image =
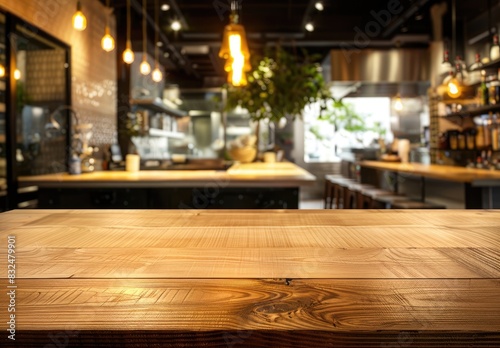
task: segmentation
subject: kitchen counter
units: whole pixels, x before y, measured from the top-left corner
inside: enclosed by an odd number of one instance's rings
[[[125,342],[131,346],[160,345],[168,341],[168,347],[321,347],[332,346],[499,347],[500,341],[500,211],[362,211],[218,210],[147,211],[127,210],[19,210],[0,214],[0,239],[6,244],[9,236],[15,236],[15,286],[16,342],[9,341],[5,330],[1,347],[37,347],[66,342],[72,347],[92,347],[110,342]],[[1,280],[7,287],[8,249],[4,243],[0,253]],[[4,294],[0,299],[0,307],[7,311],[10,297]]]
[[[235,164],[226,170],[177,170],[128,172],[124,171],[106,171],[74,175],[65,173],[25,177],[19,177],[20,185],[38,186],[40,193],[39,204],[41,208],[164,208],[170,209],[182,207],[203,208],[298,208],[299,186],[313,185],[317,177],[290,162],[280,162],[278,163],[257,163]]]
[[[427,195],[426,188],[428,181],[437,180],[443,182],[455,183],[458,191],[463,191],[464,203],[465,208],[470,209],[496,209],[500,208],[500,171],[452,166],[414,163],[400,163],[376,161],[363,161],[358,164],[363,168],[365,168],[395,173],[396,177],[394,180],[395,187],[393,189],[398,192],[398,175],[408,177],[416,177],[420,178],[421,200],[425,200]],[[438,184],[434,184],[428,191],[433,191],[432,193],[438,193],[446,189]],[[361,175],[363,181],[363,177],[369,177],[374,175],[363,170]]]

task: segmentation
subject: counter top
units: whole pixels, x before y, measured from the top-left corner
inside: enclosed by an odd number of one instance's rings
[[[488,170],[453,166],[427,164],[413,163],[400,163],[376,161],[362,161],[359,165],[366,167],[377,169],[417,175],[426,177],[463,183],[470,183],[474,186],[500,186],[500,171],[492,171]]]
[[[316,177],[305,170],[290,162],[281,162],[277,163],[257,163],[235,164],[226,171],[208,170],[179,170],[127,172],[123,171],[104,171],[75,175],[65,173],[20,177],[19,181],[22,186],[33,185],[44,187],[57,187],[61,188],[68,187],[112,187],[116,186],[139,187],[191,187],[215,182],[221,183],[226,187],[263,187],[267,186],[276,187],[294,187],[314,184]]]
[[[50,342],[46,333],[73,330],[82,342],[113,337],[141,346],[139,341],[168,342],[171,347],[195,346],[185,342],[202,342],[205,347],[226,347],[228,337],[241,338],[241,347],[275,347],[361,346],[386,346],[404,339],[414,346],[500,346],[500,211],[389,211],[219,210],[19,210],[0,214],[0,239],[7,243],[7,236],[15,236],[17,337],[16,344],[22,343],[23,338]],[[0,268],[7,270],[7,246],[0,249]],[[0,308],[8,308],[8,296],[0,296]],[[3,284],[7,283],[7,271],[0,275]]]

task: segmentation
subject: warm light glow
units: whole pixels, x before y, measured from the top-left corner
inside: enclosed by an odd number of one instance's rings
[[[462,88],[459,82],[456,78],[454,78],[450,80],[447,85],[447,94],[452,98],[456,98],[460,97],[462,92]]]
[[[82,12],[81,11],[77,11],[73,16],[72,18],[73,28],[79,31],[81,31],[85,30],[87,26],[87,22],[86,18]]]
[[[0,77],[5,77],[5,72],[6,74],[5,68],[1,63],[0,66]]]
[[[226,59],[226,62],[224,68],[228,73],[228,82],[235,86],[243,86],[247,84],[247,81],[245,72],[250,71],[251,67],[249,61],[250,56],[246,39],[245,31],[242,25],[232,23],[225,27],[224,35],[222,45],[219,54],[220,57]]]
[[[403,109],[403,105],[402,101],[400,97],[397,97],[394,103],[394,109],[397,111],[402,111]]]
[[[320,1],[319,1],[315,3],[315,7],[318,11],[322,11],[324,10],[324,6],[322,2]]]
[[[101,46],[104,51],[109,52],[113,51],[115,47],[115,43],[114,38],[110,35],[110,31],[108,26],[106,26],[105,33],[101,41]]]
[[[72,23],[75,30],[82,31],[86,29],[87,25],[87,20],[85,16],[82,12],[81,10],[82,10],[81,2],[77,0],[77,6],[76,11],[72,18]]]
[[[153,70],[152,75],[152,77],[153,81],[158,82],[160,82],[162,80],[163,76],[161,70],[157,67]]]
[[[182,27],[181,24],[178,20],[174,20],[171,24],[171,29],[175,31],[179,31],[181,28]]]
[[[127,40],[126,47],[126,48],[123,53],[123,58],[124,62],[128,64],[132,64],[135,59],[135,57],[134,53],[131,48],[131,44],[130,40]]]
[[[145,55],[140,65],[140,73],[144,75],[148,75],[151,71],[151,69],[150,65],[147,61],[145,57]]]
[[[314,26],[312,22],[308,22],[305,26],[305,29],[310,32],[314,31]]]
[[[21,74],[20,70],[16,69],[15,68],[14,75],[15,80],[17,80],[21,79]]]
[[[168,11],[170,8],[171,7],[167,4],[163,4],[162,6],[161,4],[161,10],[164,11]]]

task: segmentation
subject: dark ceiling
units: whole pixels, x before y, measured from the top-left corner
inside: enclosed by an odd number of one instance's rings
[[[432,0],[392,0],[352,1],[324,0],[324,11],[318,11],[315,7],[316,0],[238,0],[240,7],[240,21],[246,28],[251,54],[260,54],[265,47],[280,44],[291,49],[304,48],[313,53],[318,53],[325,56],[330,48],[396,47],[427,46],[433,34],[430,10],[433,5],[444,1]],[[161,52],[161,62],[167,69],[170,81],[196,86],[220,86],[225,78],[222,68],[223,62],[218,56],[223,29],[229,20],[229,0],[147,0],[149,52],[154,53],[153,37],[155,28],[159,28],[159,39],[162,43]],[[457,21],[461,23],[473,18],[486,11],[490,0],[456,0]],[[141,13],[142,0],[132,0],[132,38],[134,50],[141,51],[142,44]],[[111,0],[110,4],[114,9],[118,23],[118,35],[124,35],[126,0]],[[159,25],[155,27],[154,20],[155,2],[159,8],[166,3],[169,7],[168,11],[159,10]],[[443,23],[445,36],[451,31],[451,11],[448,11]],[[178,33],[169,28],[173,19],[179,19],[184,26]],[[311,20],[316,28],[313,32],[305,31],[304,24]],[[448,9],[452,8],[452,0],[448,0]],[[381,14],[378,23],[375,14]],[[372,35],[363,37],[359,32]],[[390,17],[384,16],[391,12]]]

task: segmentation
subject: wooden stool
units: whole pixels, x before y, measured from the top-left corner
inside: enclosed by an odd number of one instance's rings
[[[360,192],[364,189],[375,189],[375,186],[366,184],[361,184],[358,182],[352,182],[347,185],[346,191],[344,193],[345,200],[344,209],[349,209],[353,208],[362,209],[362,202],[359,198],[361,197]]]
[[[393,191],[386,190],[378,188],[370,189],[369,187],[368,189],[364,189],[360,191],[358,195],[360,196],[359,199],[363,208],[374,209],[375,207],[375,200],[377,197],[386,196],[393,196],[395,195]]]
[[[344,179],[346,178],[341,175],[335,175],[331,174],[333,175],[325,175],[325,181],[324,202],[324,207],[325,209],[329,208],[332,209],[333,202],[335,198],[336,191],[335,188],[335,180]]]
[[[393,203],[391,208],[394,209],[446,209],[446,206],[442,205],[425,202],[410,200],[406,200],[408,201],[398,201]]]
[[[393,193],[392,195],[384,195],[376,197],[373,200],[373,204],[374,208],[386,209],[390,209],[395,202],[402,201],[408,201],[408,197],[404,195],[398,194]]]

